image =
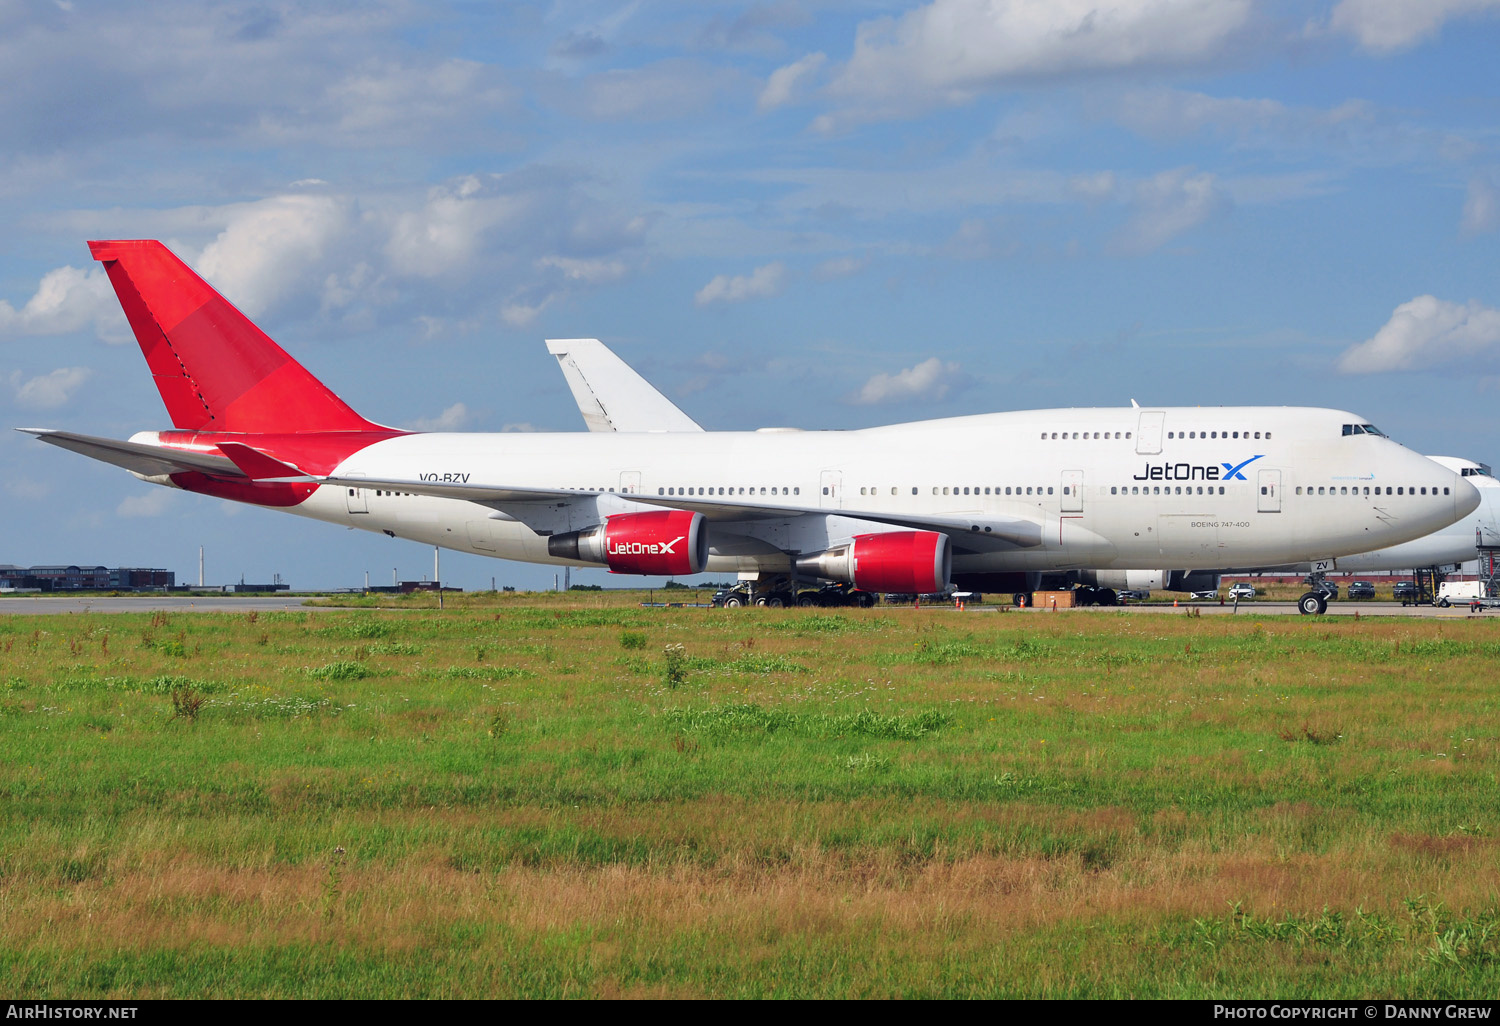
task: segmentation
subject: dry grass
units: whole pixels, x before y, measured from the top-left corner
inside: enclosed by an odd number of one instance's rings
[[[1482,940],[1437,944],[1500,909],[1493,774],[1500,745],[1492,683],[1500,631],[1486,622],[1280,621],[1097,614],[960,616],[938,611],[646,611],[591,593],[575,601],[436,611],[0,620],[0,780],[10,817],[0,825],[0,966],[20,994],[144,996],[1240,995],[1486,994],[1500,981],[1500,957]],[[662,653],[683,647],[674,681]]]

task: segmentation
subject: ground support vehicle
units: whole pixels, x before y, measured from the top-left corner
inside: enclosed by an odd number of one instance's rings
[[[1500,608],[1500,599],[1494,596],[1494,588],[1486,581],[1477,580],[1473,581],[1445,581],[1440,586],[1435,604],[1442,608],[1448,608],[1454,605],[1468,604],[1471,611],[1476,612],[1488,609]]]
[[[737,608],[745,606],[776,608],[795,606],[802,607],[832,607],[845,606],[868,607],[875,605],[878,600],[876,593],[856,589],[847,584],[828,584],[816,589],[809,588],[797,589],[789,575],[779,575],[763,581],[743,581],[733,587],[717,591],[711,600],[714,606],[725,608]]]

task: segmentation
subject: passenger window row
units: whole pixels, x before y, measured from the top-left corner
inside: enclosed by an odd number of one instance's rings
[[[761,486],[739,487],[732,487],[697,487],[695,492],[694,487],[674,487],[658,488],[658,495],[694,496],[702,496],[769,495],[800,495],[800,487],[770,486]],[[824,488],[824,494],[828,494],[828,489]]]
[[[1315,492],[1313,486],[1306,486],[1306,495],[1358,495],[1370,496],[1372,492],[1369,486],[1352,486],[1318,486]],[[1382,493],[1382,486],[1375,486],[1373,492],[1375,496],[1385,495],[1429,495],[1428,487],[1385,486]],[[1445,496],[1450,495],[1450,487],[1443,487],[1440,493]],[[1305,492],[1301,485],[1295,489],[1295,495],[1301,495]],[[1438,487],[1431,487],[1430,494],[1435,496],[1439,494]]]
[[[1122,439],[1131,439],[1133,434],[1129,431],[1121,432],[1095,431],[1051,432],[1043,431],[1040,436],[1042,440],[1079,440]]]
[[[1167,439],[1251,439],[1252,431],[1207,431],[1195,430],[1186,432],[1180,431],[1167,431]],[[1272,436],[1270,431],[1256,431],[1252,434],[1254,439],[1264,438],[1269,440]]]
[[[1038,486],[1031,487],[1013,486],[932,486],[931,495],[1012,495],[1016,496],[1031,495],[1054,495],[1054,487]],[[880,493],[876,487],[860,487],[860,495],[874,496]],[[900,494],[899,487],[890,487],[889,494],[894,496]],[[911,495],[919,494],[918,487],[911,487]],[[1063,493],[1068,495],[1068,490],[1065,486]]]

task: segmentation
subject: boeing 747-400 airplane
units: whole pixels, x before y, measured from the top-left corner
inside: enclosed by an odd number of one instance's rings
[[[759,578],[769,602],[786,602],[799,581],[843,582],[862,591],[932,592],[956,579],[1021,581],[1038,572],[1094,568],[1113,570],[1273,565],[1323,560],[1418,539],[1469,514],[1480,499],[1467,479],[1384,437],[1359,416],[1335,410],[1276,407],[1061,409],[988,414],[846,431],[707,432],[684,416],[676,429],[517,434],[408,432],[380,425],[357,414],[157,241],[90,242],[112,281],[174,426],[118,440],[30,428],[42,440],[124,468],[146,481],[482,555],[651,576],[733,571]]]

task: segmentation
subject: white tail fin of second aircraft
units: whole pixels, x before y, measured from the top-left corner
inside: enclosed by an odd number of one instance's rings
[[[608,348],[596,339],[546,340],[547,350],[556,357],[589,430],[595,432],[703,432],[702,428]]]

